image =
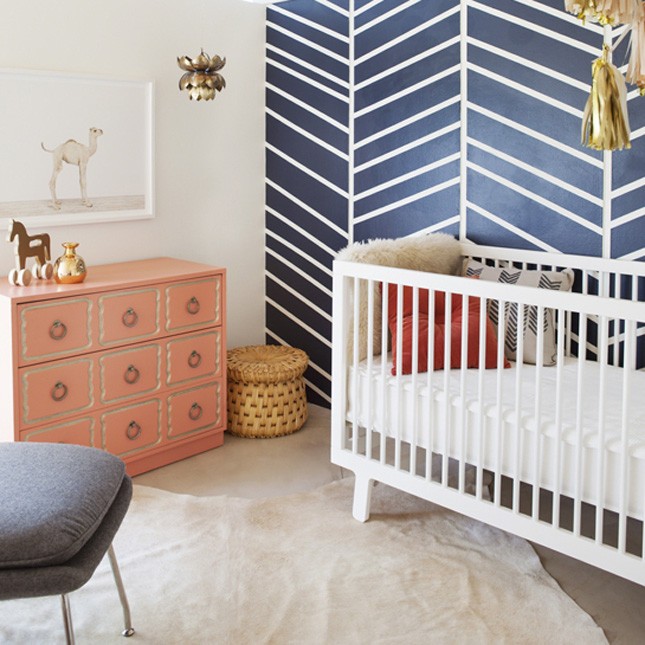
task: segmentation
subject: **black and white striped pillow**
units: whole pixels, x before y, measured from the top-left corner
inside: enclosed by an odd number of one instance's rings
[[[496,268],[487,266],[474,260],[468,260],[465,271],[465,276],[477,276],[483,280],[562,291],[571,291],[574,279],[573,270],[554,271],[522,270],[511,267]],[[538,321],[538,306],[525,305],[523,315],[523,363],[537,364],[537,337],[538,325],[542,325],[544,333],[542,365],[555,365],[557,352],[556,341],[555,312],[550,308],[544,308],[542,321]],[[518,303],[505,303],[505,355],[510,360],[517,361],[518,319]],[[498,302],[490,299],[488,309],[489,317],[497,328],[499,318]]]

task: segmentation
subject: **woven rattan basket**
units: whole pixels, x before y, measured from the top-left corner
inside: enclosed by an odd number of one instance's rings
[[[283,436],[299,430],[307,420],[308,412],[303,374],[308,364],[308,356],[304,351],[286,346],[266,345],[241,347],[229,351],[227,355],[227,418],[229,431],[236,435],[253,438],[265,438]]]

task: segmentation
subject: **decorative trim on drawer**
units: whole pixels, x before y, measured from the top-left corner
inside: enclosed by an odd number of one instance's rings
[[[194,434],[219,427],[222,423],[222,396],[223,388],[220,380],[200,386],[181,391],[168,396],[167,400],[168,408],[168,427],[167,436],[169,440],[178,440]],[[174,422],[175,411],[172,407],[177,405],[184,407],[181,424]],[[196,424],[203,417],[204,423]],[[191,404],[185,404],[184,399]]]
[[[103,404],[110,404],[159,391],[161,385],[162,357],[161,346],[155,343],[136,347],[104,353],[99,359],[100,383],[100,399]],[[135,387],[131,392],[118,396],[108,393],[108,390],[115,391],[120,386],[111,381],[110,377],[115,375],[107,373],[112,366],[106,365],[109,361],[129,356],[133,357],[133,361],[129,366],[123,365],[120,375],[124,382]],[[150,368],[152,362],[155,371],[153,381],[149,387],[137,387],[142,371]],[[150,361],[152,353],[154,359]],[[150,376],[147,381],[151,381]],[[144,374],[144,383],[146,378]]]
[[[221,324],[222,310],[221,302],[222,294],[222,275],[215,275],[210,277],[197,280],[173,284],[165,289],[166,331],[170,332],[185,331],[202,327]],[[204,315],[209,313],[203,306],[199,299],[206,298],[210,301],[212,294],[208,292],[212,285],[213,290],[212,295],[212,315]],[[189,293],[192,295],[177,302],[180,292],[185,296]],[[191,316],[195,316],[194,321]]]
[[[212,329],[206,332],[173,337],[168,342],[166,348],[166,385],[171,388],[184,384],[188,385],[192,381],[208,378],[219,378],[222,374],[222,333],[220,329]],[[180,349],[183,346],[193,350],[189,355]],[[204,347],[204,341],[209,344],[212,337],[212,347]]]
[[[22,425],[31,425],[66,416],[74,415],[94,407],[94,387],[93,362],[92,358],[79,358],[74,360],[57,362],[41,367],[26,367],[20,369],[21,379],[21,393]],[[44,388],[35,393],[30,390],[30,378],[37,382],[32,386]],[[49,378],[43,375],[51,373]],[[79,399],[76,404],[74,397]],[[83,399],[88,402],[82,404]]]
[[[92,301],[88,298],[75,298],[40,304],[31,304],[19,306],[20,316],[20,359],[22,363],[31,363],[41,360],[77,353],[91,348],[92,342],[91,324],[92,320]],[[27,326],[29,315],[33,312],[39,311],[38,319],[43,321],[46,310],[58,309],[62,312],[63,316],[55,316],[44,340],[45,344],[53,345],[57,342],[63,342],[63,347],[54,351],[46,351],[36,354],[28,354],[34,344],[43,344],[43,339],[33,337],[33,334],[29,334]],[[86,342],[81,344],[70,344],[65,340],[69,339],[68,332],[70,321],[64,314],[65,310],[78,303],[86,305],[84,319],[85,317]],[[71,317],[77,322],[79,317],[75,314]],[[66,319],[61,322],[60,318]]]
[[[87,417],[62,424],[21,432],[20,437],[21,441],[34,441],[64,443],[70,443],[95,447],[95,419],[92,417]]]
[[[104,412],[100,417],[102,446],[106,450],[121,457],[126,457],[160,444],[162,440],[162,404],[160,398],[154,398],[146,401]]]
[[[160,320],[160,304],[161,299],[159,289],[155,287],[121,291],[102,295],[98,298],[99,322],[99,343],[102,347],[106,347],[151,338],[158,335],[161,329]],[[116,300],[121,300],[127,303],[141,295],[154,293],[154,324],[152,329],[148,329],[142,333],[138,334],[134,333],[116,334],[116,338],[111,339],[109,337],[113,327],[108,328],[105,323],[107,315],[107,303]],[[135,303],[130,303],[120,314],[120,318],[124,326],[135,331],[139,318],[137,311],[131,306]],[[130,311],[132,312],[128,318],[127,316]]]

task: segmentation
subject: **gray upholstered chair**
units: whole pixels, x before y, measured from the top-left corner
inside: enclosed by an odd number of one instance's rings
[[[0,443],[0,600],[56,595],[60,594],[67,642],[73,643],[74,639],[68,594],[84,585],[90,578],[107,552],[115,579],[125,618],[124,637],[133,635],[128,603],[112,546],[112,541],[127,511],[132,493],[132,483],[121,460],[101,450],[72,445],[36,443]]]

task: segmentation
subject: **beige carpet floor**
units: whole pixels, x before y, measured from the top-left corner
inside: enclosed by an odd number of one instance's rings
[[[165,644],[348,643],[606,643],[603,632],[557,585],[543,569],[532,547],[526,541],[380,485],[374,490],[371,521],[362,525],[351,518],[352,480],[340,480],[312,492],[264,500],[180,495],[136,485],[133,503],[115,542],[137,634],[128,644],[146,643]],[[85,643],[128,643],[120,637],[121,613],[108,565],[104,562],[88,585],[70,596],[78,645]],[[0,602],[0,643],[63,643],[59,603],[51,598]]]

